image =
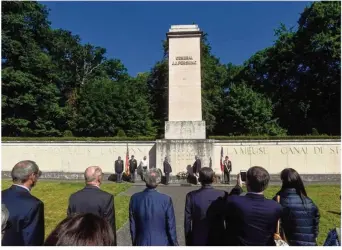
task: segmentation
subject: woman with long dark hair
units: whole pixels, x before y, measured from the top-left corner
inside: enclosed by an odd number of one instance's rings
[[[46,246],[115,246],[115,240],[112,228],[107,221],[102,218],[98,216],[93,214],[88,213],[86,214],[78,214],[68,217],[59,223],[55,229],[51,233],[47,238],[44,244]]]
[[[297,171],[291,168],[285,168],[280,175],[282,181],[282,185],[281,189],[274,198],[276,201],[279,194],[280,198],[280,203],[283,208],[283,214],[281,218],[281,226],[287,241],[290,246],[317,246],[316,240],[318,236],[319,228],[319,219],[320,217],[318,208],[308,196],[301,178]]]

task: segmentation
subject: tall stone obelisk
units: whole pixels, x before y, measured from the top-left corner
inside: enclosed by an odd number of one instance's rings
[[[173,170],[172,175],[185,171],[191,171],[196,155],[200,157],[203,166],[210,167],[210,159],[213,155],[213,141],[206,139],[206,134],[205,123],[202,119],[201,84],[201,41],[202,33],[197,25],[172,25],[167,34],[169,54],[169,110],[168,121],[165,121],[165,139],[156,141],[156,163],[158,168],[163,168],[163,160],[167,156],[170,161]]]
[[[205,121],[202,120],[201,84],[201,41],[202,33],[197,25],[173,25],[167,34],[169,49],[169,114],[168,116],[169,120],[165,122],[165,139],[206,139]]]

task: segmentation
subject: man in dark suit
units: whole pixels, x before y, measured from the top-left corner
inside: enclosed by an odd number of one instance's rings
[[[175,217],[173,205],[171,197],[160,193],[155,189],[161,181],[161,175],[157,169],[149,169],[145,176],[146,188],[143,192],[135,193],[131,198],[129,208],[130,231],[133,246],[178,246]]]
[[[132,155],[130,160],[129,161],[129,168],[131,179],[132,182],[135,183],[136,175],[137,166],[137,162],[135,158],[134,160],[134,155]]]
[[[166,156],[163,164],[165,177],[166,181],[165,180],[165,185],[168,185],[169,183],[170,174],[172,171],[172,169],[167,157]]]
[[[86,186],[82,190],[78,191],[70,196],[69,201],[69,205],[67,211],[67,215],[69,216],[73,214],[84,213],[91,213],[99,216],[105,219],[110,225],[113,230],[113,233],[115,237],[115,246],[116,244],[116,233],[115,216],[114,199],[113,195],[100,189],[100,186],[102,182],[103,173],[100,167],[95,166],[91,166],[86,169],[84,174],[85,178]]]
[[[116,181],[117,179],[117,183],[121,183],[122,181],[122,176],[124,168],[124,164],[123,159],[122,161],[120,156],[119,155],[118,160],[115,161],[115,172],[117,176]]]
[[[224,166],[224,180],[226,184],[230,184],[230,174],[232,170],[232,165],[231,161],[230,161],[228,156],[225,157]]]
[[[226,233],[227,245],[232,246],[274,246],[274,235],[278,221],[282,212],[282,207],[277,202],[265,198],[263,192],[267,188],[270,178],[268,173],[263,167],[252,167],[247,172],[246,186],[248,191],[245,196],[237,195],[231,195],[227,200],[225,209],[226,221]]]
[[[9,226],[7,228],[2,241],[2,246],[42,246],[44,242],[45,227],[44,222],[44,203],[37,198],[31,195],[31,190],[36,184],[41,173],[37,164],[34,161],[26,160],[18,163],[13,167],[11,174],[13,182],[12,186],[2,192],[2,202],[7,208],[9,212],[9,216],[8,220]]]
[[[197,182],[198,182],[199,172],[201,168],[201,161],[197,155],[195,157],[195,161],[193,165],[193,175],[197,178]]]
[[[222,216],[225,202],[228,195],[225,191],[215,189],[211,186],[214,180],[214,173],[212,169],[204,166],[199,173],[199,182],[201,182],[202,186],[199,190],[192,191],[187,194],[186,198],[184,218],[184,227],[186,246],[222,246],[224,242],[222,240],[224,237],[224,217]]]

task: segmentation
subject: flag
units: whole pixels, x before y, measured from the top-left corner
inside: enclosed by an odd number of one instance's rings
[[[125,170],[127,176],[129,173],[129,154],[128,143],[127,145],[126,159]]]
[[[225,171],[224,170],[224,163],[223,165],[224,161],[223,156],[224,158],[223,153],[223,147],[221,147],[221,151],[220,162],[221,172]]]

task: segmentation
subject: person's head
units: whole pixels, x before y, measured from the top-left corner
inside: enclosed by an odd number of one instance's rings
[[[306,190],[305,189],[304,184],[298,172],[294,169],[291,168],[287,168],[283,170],[280,175],[282,182],[282,189],[291,188],[297,189],[296,190],[297,194],[301,196],[307,196]]]
[[[13,168],[11,172],[11,178],[12,176],[13,183],[23,185],[30,189],[35,186],[38,180],[42,173],[39,169],[38,165],[33,161],[29,160],[25,160],[17,163]]]
[[[226,155],[225,160],[229,160],[229,157],[227,156]]]
[[[211,168],[207,167],[203,167],[199,172],[199,177],[198,181],[201,182],[202,185],[205,185],[212,184],[214,180],[214,172]]]
[[[266,189],[268,185],[270,180],[270,176],[267,170],[259,166],[254,166],[250,168],[249,168],[246,175],[246,185],[248,192],[263,193],[265,189]]]
[[[146,160],[147,158],[148,157],[144,156],[143,159]]]
[[[119,155],[118,160],[121,161],[121,157]]]
[[[97,185],[97,186],[101,185],[103,176],[103,173],[101,168],[97,166],[89,166],[85,171],[84,175],[86,184],[91,185]]]
[[[1,239],[2,239],[5,233],[7,228],[8,228],[9,222],[8,224],[9,212],[8,210],[4,204],[1,204],[2,209],[1,212],[1,226],[2,230]]]
[[[68,217],[58,224],[57,226],[50,234],[47,238],[44,244],[46,246],[113,246],[115,241],[115,237],[113,231],[108,222],[104,219],[96,215],[89,213],[84,214],[78,214]]]
[[[199,158],[196,154],[195,156],[195,160],[199,159]]]
[[[131,159],[134,159],[134,155],[133,156],[132,154]]]
[[[166,155],[165,160],[166,161],[168,161],[168,157]]]
[[[156,188],[159,184],[161,181],[161,176],[160,172],[156,169],[150,169],[146,172],[145,177],[145,182],[147,187],[150,188]]]

